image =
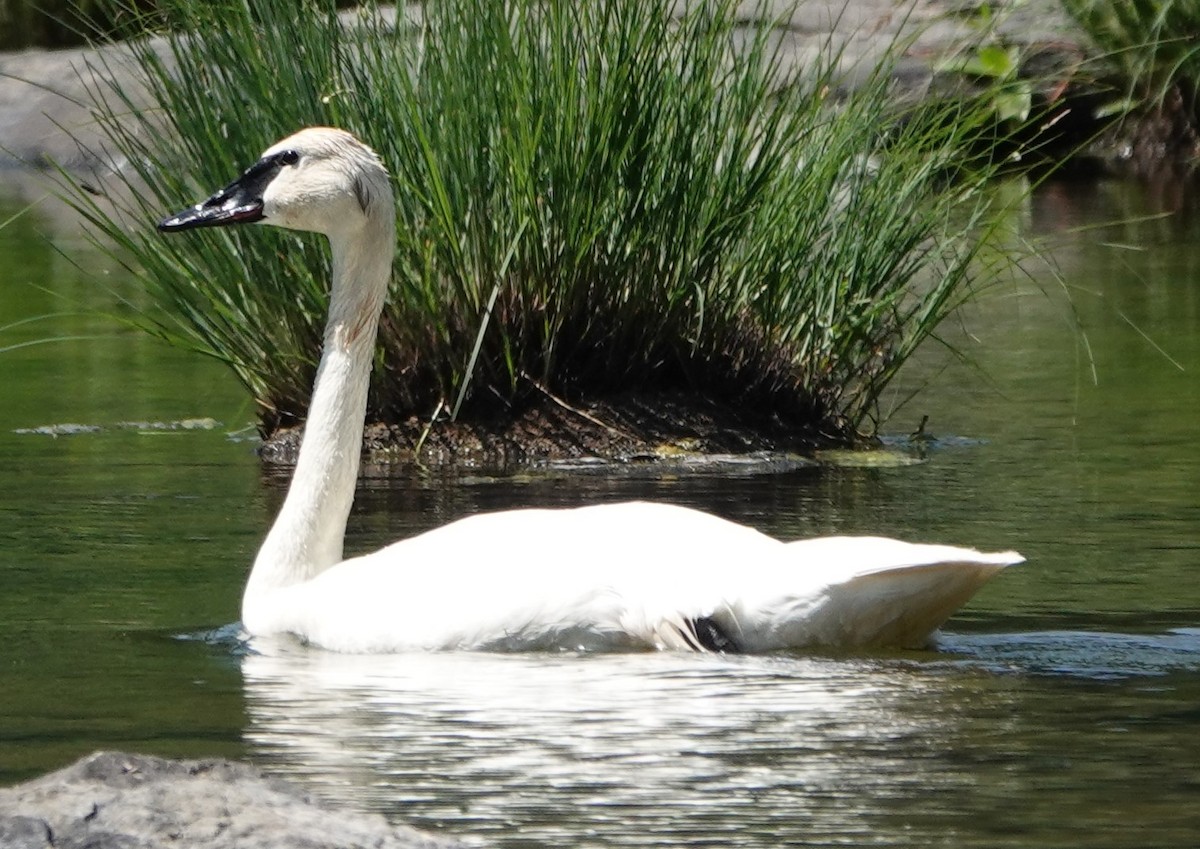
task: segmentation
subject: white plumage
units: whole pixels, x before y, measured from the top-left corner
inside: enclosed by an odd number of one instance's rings
[[[709,649],[758,652],[814,646],[923,646],[937,628],[998,570],[1023,560],[1016,552],[985,554],[968,549],[867,537],[832,537],[786,543],[708,513],[666,504],[634,502],[555,510],[514,510],[471,516],[357,558],[342,560],[342,544],[357,473],[372,353],[394,252],[394,201],[386,173],[375,154],[346,132],[310,127],[272,146],[243,176],[205,201],[161,222],[164,231],[256,221],[326,234],[331,243],[333,267],[330,313],[305,433],[288,496],[256,559],[243,599],[243,624],[252,635],[290,633],[321,647],[346,652],[458,649],[531,650]]]

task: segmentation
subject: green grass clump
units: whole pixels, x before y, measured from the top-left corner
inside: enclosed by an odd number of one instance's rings
[[[1138,100],[1159,104],[1174,91],[1181,91],[1193,110],[1200,108],[1196,100],[1200,85],[1200,4],[1195,0],[1063,0],[1064,8],[1103,53],[1105,60],[1116,66]]]
[[[151,316],[158,331],[226,360],[262,405],[266,429],[304,415],[325,312],[327,262],[321,240],[257,228],[225,229],[163,239],[151,229],[155,220],[224,184],[277,138],[314,123],[346,127],[376,147],[396,178],[399,226],[395,278],[384,318],[369,417],[393,421],[451,408],[462,417],[487,417],[549,391],[572,400],[636,391],[683,391],[847,439],[876,423],[881,394],[902,363],[972,290],[991,219],[983,188],[992,166],[961,170],[962,150],[988,118],[986,107],[936,105],[918,120],[897,121],[886,70],[834,105],[836,55],[828,55],[784,86],[775,30],[767,23],[741,28],[734,2],[697,3],[677,18],[666,0],[612,0],[602,3],[470,0],[427,3],[421,21],[390,24],[371,6],[347,27],[329,2],[170,3],[171,33],[129,45],[136,75],[162,109],[143,111],[130,91],[99,83],[97,115],[113,148],[125,161],[123,200],[116,208],[81,191],[73,200],[145,280],[163,310]]]

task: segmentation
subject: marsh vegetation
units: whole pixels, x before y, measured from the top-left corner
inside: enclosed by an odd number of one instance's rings
[[[266,1],[254,4],[161,4],[171,28],[129,42],[129,59],[158,109],[145,110],[137,92],[97,82],[98,115],[114,154],[128,165],[96,195],[63,184],[98,236],[145,284],[157,303],[140,317],[155,332],[226,361],[258,400],[265,434],[302,418],[316,362],[327,287],[323,244],[285,233],[220,232],[164,241],[151,228],[162,212],[199,199],[251,163],[268,142],[306,124],[340,125],[371,141],[394,174],[398,198],[398,254],[376,368],[369,420],[438,428],[441,421],[510,421],[551,400],[558,409],[625,408],[629,399],[691,398],[709,410],[735,411],[739,426],[776,428],[809,440],[854,441],[880,423],[880,397],[901,364],[936,332],[943,319],[1015,259],[990,238],[1000,216],[985,189],[999,165],[965,154],[992,125],[986,105],[960,100],[897,109],[886,62],[851,91],[842,86],[832,49],[797,73],[785,73],[777,31],[764,10],[747,24],[733,3],[703,4],[675,17],[668,3],[539,4],[530,0],[428,4],[421,19],[392,20],[368,4],[347,24],[330,4]]]

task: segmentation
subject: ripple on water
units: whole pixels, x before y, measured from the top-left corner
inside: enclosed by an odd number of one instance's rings
[[[1179,628],[1160,634],[1129,634],[1105,632],[1053,631],[999,634],[946,634],[938,641],[941,649],[980,662],[988,669],[1046,675],[1057,675],[1102,680],[1146,676],[1160,676],[1178,672],[1200,671],[1200,628]]]

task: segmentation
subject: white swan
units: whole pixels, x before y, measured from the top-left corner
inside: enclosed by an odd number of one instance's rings
[[[278,143],[231,185],[159,225],[164,232],[255,221],[327,235],[332,249],[332,291],[324,345],[296,469],[283,506],[256,558],[243,598],[243,625],[252,636],[290,633],[325,649],[347,652],[459,649],[517,650],[667,648],[758,652],[809,646],[919,646],[996,571],[1023,560],[1016,552],[994,553],[868,537],[839,537],[784,543],[751,529],[696,510],[656,503],[625,503],[556,510],[515,510],[471,516],[364,556],[343,560],[343,536],[355,489],[373,348],[394,254],[395,201],[386,172],[375,153],[344,131],[310,127]]]

